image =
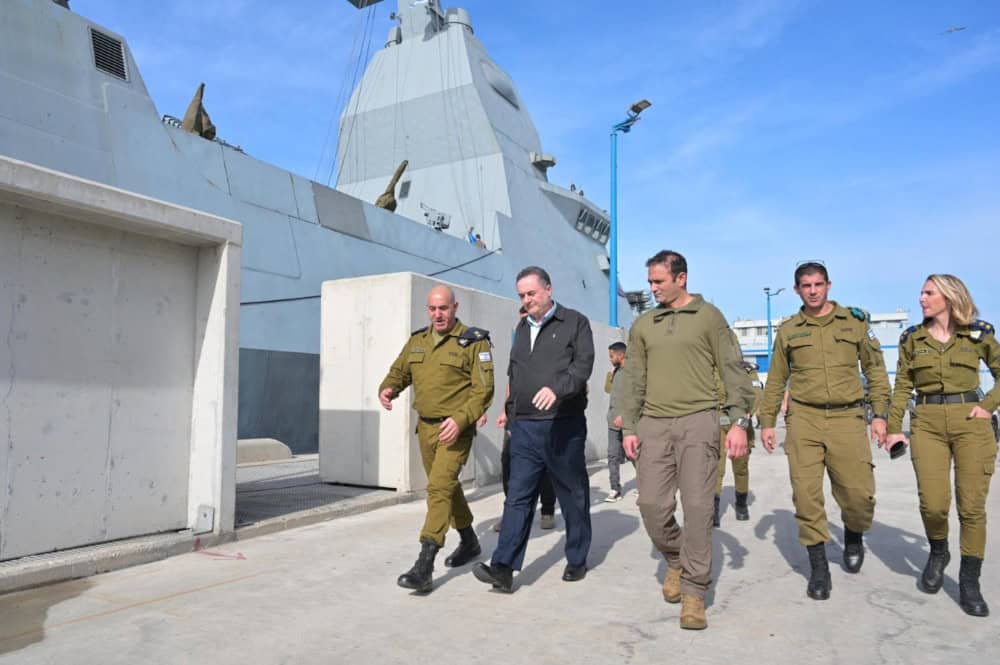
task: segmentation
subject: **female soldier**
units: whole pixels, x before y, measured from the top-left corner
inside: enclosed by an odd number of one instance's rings
[[[996,461],[997,447],[991,427],[991,413],[1000,403],[1000,383],[981,400],[978,393],[980,360],[985,361],[995,380],[1000,374],[1000,347],[991,324],[975,319],[978,313],[967,287],[956,276],[934,273],[927,278],[919,298],[924,322],[903,332],[899,344],[899,358],[889,418],[886,448],[907,440],[902,431],[903,414],[912,391],[917,390],[911,425],[912,444],[911,457],[917,480],[921,515],[930,545],[930,555],[921,576],[921,589],[934,594],[942,587],[944,570],[950,560],[947,539],[951,496],[950,473],[952,458],[955,465],[955,488],[960,525],[961,562],[959,575],[961,608],[971,616],[988,616],[988,606],[981,594],[979,580],[986,539],[986,498]]]

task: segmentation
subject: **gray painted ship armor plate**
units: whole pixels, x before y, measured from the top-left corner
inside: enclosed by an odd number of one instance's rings
[[[434,275],[471,288],[511,297],[516,271],[529,264],[543,264],[551,273],[561,302],[601,321],[607,316],[606,217],[591,201],[548,182],[545,169],[551,164],[513,80],[485,51],[465,10],[441,8],[438,0],[398,2],[399,26],[392,29],[386,46],[374,55],[342,114],[336,189],[330,188],[256,159],[222,142],[207,140],[162,121],[125,37],[49,0],[4,0],[0,23],[0,154],[238,221],[244,225],[241,308],[240,437],[277,437],[298,453],[316,452],[320,289],[322,280],[403,271]],[[403,159],[409,160],[394,213],[372,206]],[[445,213],[451,225],[442,231],[428,227],[424,213],[428,209]],[[464,237],[470,226],[482,233],[490,251],[471,246]],[[619,318],[629,318],[627,302],[619,297]]]

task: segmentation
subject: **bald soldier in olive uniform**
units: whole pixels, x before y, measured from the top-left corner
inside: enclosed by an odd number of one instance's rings
[[[714,526],[720,526],[720,502],[727,464],[727,459],[730,459],[734,477],[735,493],[734,513],[737,521],[747,521],[750,517],[748,508],[749,478],[749,452],[754,448],[754,431],[752,424],[747,429],[748,455],[736,458],[729,458],[720,454],[713,520]],[[756,411],[763,393],[763,384],[758,376],[758,364],[744,360],[741,365],[747,373],[753,388],[754,400],[753,407],[748,417],[752,418]],[[732,422],[727,414],[721,414],[720,419],[720,445],[723,446]],[[720,401],[720,409],[724,408],[726,401],[725,387],[717,373],[716,378]]]
[[[985,617],[990,612],[981,592],[979,581],[987,540],[987,496],[996,465],[997,443],[991,425],[991,413],[1000,403],[1000,347],[992,324],[975,318],[978,312],[965,284],[953,275],[933,274],[928,277],[919,296],[924,322],[905,330],[900,339],[895,388],[889,416],[888,446],[907,439],[902,432],[903,415],[912,390],[917,391],[911,422],[911,460],[916,475],[920,512],[931,550],[921,577],[920,588],[930,595],[940,590],[950,558],[948,543],[952,464],[954,459],[954,481],[960,527],[961,560],[959,574],[960,606],[970,616]],[[981,399],[979,369],[982,361],[994,377],[994,387]]]
[[[848,573],[858,573],[864,560],[863,533],[871,527],[875,503],[875,489],[871,445],[866,434],[864,415],[864,390],[858,368],[859,360],[869,386],[869,397],[875,414],[871,430],[881,445],[886,439],[886,422],[890,389],[880,345],[869,325],[869,315],[861,309],[843,307],[827,298],[831,284],[825,266],[815,261],[800,265],[795,272],[796,290],[803,302],[800,312],[781,324],[775,339],[765,392],[759,410],[762,443],[770,453],[776,445],[775,423],[787,382],[790,396],[786,420],[787,434],[785,442],[800,542],[808,548],[811,572],[806,594],[817,601],[829,598],[831,583],[824,545],[829,539],[823,492],[823,470],[827,470],[834,498],[841,508],[844,525],[844,567]]]
[[[488,331],[467,327],[455,317],[458,306],[451,288],[437,285],[428,295],[427,308],[431,326],[413,332],[379,388],[379,401],[385,409],[392,410],[391,401],[410,384],[414,387],[414,407],[419,415],[417,430],[424,469],[427,474],[427,514],[420,534],[421,552],[413,568],[398,578],[398,585],[425,593],[431,591],[434,558],[443,545],[449,525],[457,529],[461,539],[458,547],[445,561],[445,566],[461,566],[480,555],[481,548],[472,526],[473,518],[458,477],[468,458],[475,433],[475,423],[491,405],[494,389],[494,371]]]

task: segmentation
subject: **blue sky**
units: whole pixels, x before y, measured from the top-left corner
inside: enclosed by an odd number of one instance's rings
[[[464,0],[478,35],[497,62],[511,74],[539,130],[544,149],[559,159],[549,178],[563,186],[575,181],[597,204],[608,208],[608,132],[630,103],[644,96],[654,102],[633,132],[620,141],[620,272],[626,288],[645,287],[644,259],[662,247],[681,251],[689,259],[691,288],[718,304],[729,318],[765,316],[764,286],[789,286],[795,263],[821,257],[830,267],[834,298],[878,312],[906,308],[918,315],[917,293],[928,272],[953,272],[966,280],[985,318],[1000,324],[1000,295],[995,274],[1000,241],[1000,2],[653,2]],[[222,137],[261,159],[326,182],[334,149],[328,134],[353,79],[366,14],[343,0],[221,0],[210,2],[125,3],[120,0],[72,0],[72,9],[127,37],[159,112],[181,116],[198,82],[207,82],[206,105]],[[394,1],[377,6],[372,25],[372,50],[383,45]],[[773,300],[776,315],[792,312],[800,303],[790,289]]]

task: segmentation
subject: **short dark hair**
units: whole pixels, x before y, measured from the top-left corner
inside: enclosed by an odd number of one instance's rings
[[[687,273],[688,269],[686,260],[683,255],[671,250],[661,250],[646,261],[646,267],[648,268],[654,265],[663,265],[668,268],[671,273],[674,277],[682,273]]]
[[[551,286],[551,280],[547,271],[540,267],[536,266],[529,266],[522,269],[517,275],[515,282],[517,282],[524,278],[532,275],[537,277],[542,282],[543,286]]]
[[[802,264],[797,267],[794,274],[795,286],[798,286],[802,277],[806,275],[815,274],[821,274],[826,282],[830,281],[827,269],[823,264],[814,261],[810,261]]]
[[[623,342],[614,342],[607,348],[611,351],[619,353],[626,353],[627,349],[627,345]]]

